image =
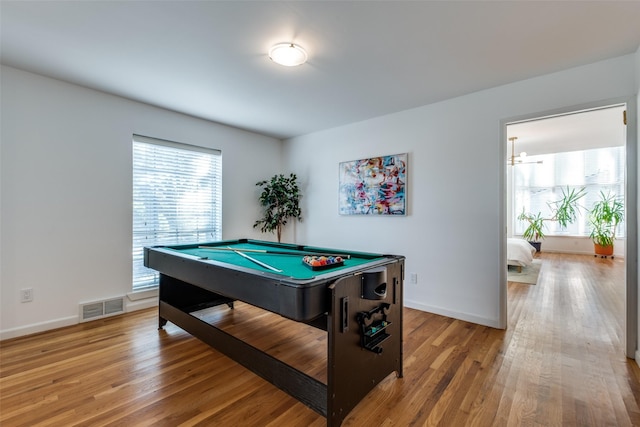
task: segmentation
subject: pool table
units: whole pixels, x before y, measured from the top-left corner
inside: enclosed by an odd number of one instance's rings
[[[170,321],[285,391],[327,418],[327,426],[338,426],[363,397],[392,372],[402,378],[402,322],[404,267],[404,256],[361,252],[292,244],[286,244],[246,239],[237,239],[185,245],[145,247],[144,252],[144,265],[160,273],[159,298],[159,328]],[[190,313],[226,303],[231,310],[236,299],[293,320],[327,331],[327,385]],[[322,260],[326,265],[310,265],[304,257],[315,257],[316,261]]]

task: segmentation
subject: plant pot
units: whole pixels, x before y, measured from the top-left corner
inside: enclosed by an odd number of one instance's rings
[[[598,256],[598,255],[603,256],[612,256],[614,252],[614,247],[613,245],[609,245],[605,246],[594,243],[594,247],[595,255]]]
[[[540,252],[541,250],[541,242],[539,242],[529,241],[529,242],[536,250],[536,252]]]

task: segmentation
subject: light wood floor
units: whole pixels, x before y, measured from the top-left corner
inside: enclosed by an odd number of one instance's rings
[[[388,377],[352,411],[343,426],[640,426],[640,368],[623,355],[624,277],[622,260],[602,260],[594,257],[541,254],[543,264],[538,285],[509,284],[509,328],[502,331],[405,308],[404,378]],[[0,343],[0,425],[5,426],[193,426],[325,426],[325,418],[169,323],[163,332],[157,330],[156,310],[151,309]],[[205,312],[203,316],[323,381],[325,358],[324,333],[239,303],[234,311],[222,307]]]

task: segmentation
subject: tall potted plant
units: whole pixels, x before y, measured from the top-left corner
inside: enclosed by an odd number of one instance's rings
[[[259,202],[263,209],[263,217],[255,222],[253,228],[260,227],[262,232],[276,232],[278,242],[281,242],[281,237],[283,228],[291,217],[301,221],[301,209],[299,205],[301,194],[297,182],[297,176],[292,173],[287,177],[282,174],[274,175],[271,179],[258,182],[256,185],[262,187],[262,192],[259,197]]]
[[[594,244],[595,257],[599,255],[602,257],[613,256],[614,246],[614,240],[616,236],[617,227],[624,217],[624,203],[620,198],[610,192],[606,194],[601,190],[599,199],[592,207],[590,211],[589,218],[592,230],[590,236]]]
[[[541,241],[545,236],[543,230],[545,226],[544,222],[546,219],[542,217],[542,215],[539,211],[537,214],[525,213],[524,207],[522,213],[518,217],[519,220],[526,220],[529,224],[522,234],[523,238],[527,240],[536,250],[538,253],[541,249]]]
[[[566,190],[562,188],[563,197],[559,200],[547,203],[552,212],[552,216],[547,218],[543,217],[541,211],[535,214],[525,212],[524,207],[522,212],[517,218],[522,221],[527,221],[528,225],[523,234],[523,238],[527,239],[531,245],[535,247],[537,251],[541,251],[541,244],[540,240],[544,239],[545,235],[543,230],[546,225],[545,221],[556,221],[561,227],[565,228],[576,220],[579,212],[582,207],[578,203],[581,198],[585,196],[585,188],[578,189],[571,189],[567,186]]]

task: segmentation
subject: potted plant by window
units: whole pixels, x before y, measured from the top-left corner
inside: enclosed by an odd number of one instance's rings
[[[562,188],[563,197],[559,200],[547,203],[552,212],[552,216],[547,218],[543,217],[541,212],[534,214],[525,212],[524,207],[522,212],[517,218],[522,221],[527,221],[529,224],[522,234],[523,238],[527,239],[531,245],[535,247],[538,252],[541,250],[541,241],[545,236],[543,230],[546,225],[545,221],[557,221],[560,226],[565,228],[576,220],[581,207],[578,202],[586,194],[584,188],[578,189],[571,189],[567,186],[566,190]]]
[[[545,236],[543,230],[545,226],[544,222],[545,220],[540,212],[534,215],[530,213],[525,213],[524,207],[522,213],[518,217],[519,220],[524,220],[528,221],[529,225],[524,231],[522,236],[536,249],[536,253],[541,251],[541,241]]]
[[[291,217],[301,221],[301,209],[299,205],[299,201],[301,196],[299,188],[297,184],[297,176],[292,173],[287,178],[282,174],[274,175],[270,180],[266,180],[256,183],[256,185],[264,188],[259,197],[259,202],[263,209],[263,217],[255,222],[253,228],[260,227],[262,232],[276,232],[278,242],[281,242],[282,229]]]
[[[623,220],[624,214],[624,204],[620,197],[610,193],[605,194],[602,190],[599,199],[592,207],[589,214],[589,218],[592,230],[590,236],[594,243],[594,248],[595,256],[599,255],[602,257],[611,256],[613,259],[614,241],[618,224]]]

